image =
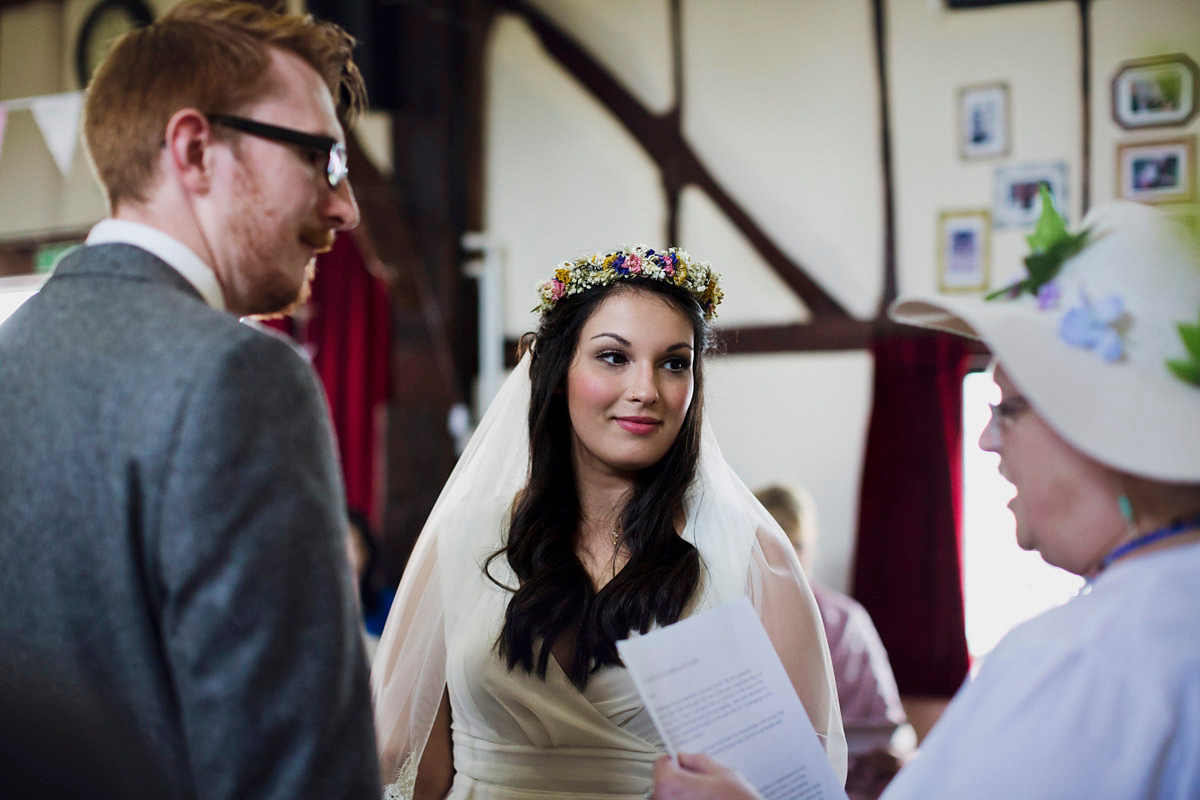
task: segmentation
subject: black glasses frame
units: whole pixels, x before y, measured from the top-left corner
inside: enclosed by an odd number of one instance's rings
[[[232,115],[210,113],[206,115],[210,122],[217,124],[255,136],[273,141],[295,145],[304,149],[327,156],[326,171],[326,179],[331,189],[336,189],[345,179],[348,173],[347,154],[345,145],[332,137],[308,133]]]

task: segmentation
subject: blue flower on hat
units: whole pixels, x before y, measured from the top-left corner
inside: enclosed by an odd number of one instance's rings
[[[1125,314],[1124,303],[1118,295],[1107,295],[1093,304],[1085,294],[1081,294],[1081,304],[1068,310],[1060,321],[1058,333],[1062,340],[1074,346],[1095,351],[1100,358],[1109,363],[1119,361],[1125,356],[1125,345],[1121,327]]]

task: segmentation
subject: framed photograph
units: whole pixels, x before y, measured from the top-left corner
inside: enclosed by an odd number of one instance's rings
[[[978,210],[948,211],[939,214],[938,235],[938,290],[944,293],[965,292],[981,292],[989,288],[991,213],[985,209]]]
[[[1187,124],[1197,113],[1197,92],[1200,74],[1195,63],[1183,53],[1124,62],[1112,80],[1112,103],[1114,120],[1124,128],[1129,129],[1163,126],[1181,126]]]
[[[1059,212],[1066,218],[1067,166],[1065,162],[1046,162],[997,167],[994,174],[993,221],[995,227],[1033,227],[1041,211],[1039,186],[1046,185]]]
[[[965,87],[959,90],[959,138],[960,154],[963,159],[985,158],[1006,155],[1009,150],[1009,95],[1007,83],[995,83],[983,85]]]
[[[1188,202],[1195,199],[1195,135],[1173,139],[1120,144],[1117,148],[1118,197],[1148,203],[1163,203]]]

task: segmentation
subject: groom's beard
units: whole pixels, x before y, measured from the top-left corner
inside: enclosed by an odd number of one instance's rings
[[[307,303],[311,296],[312,284],[316,269],[316,260],[314,256],[306,265],[303,279],[295,297],[279,310],[264,313],[255,316],[260,319],[269,319],[292,315],[300,307]],[[316,253],[321,254],[329,252],[332,248],[336,238],[336,232],[322,226],[318,227],[307,228],[301,232],[300,238],[307,245],[313,248]]]
[[[315,277],[316,269],[316,258],[312,257],[305,266],[304,277],[297,293],[293,300],[284,307],[276,311],[252,315],[256,319],[264,320],[292,316],[310,300],[312,292],[312,283]],[[328,247],[320,252],[328,252]]]

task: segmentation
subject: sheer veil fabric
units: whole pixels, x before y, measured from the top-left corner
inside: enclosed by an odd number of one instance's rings
[[[528,468],[527,413],[530,393],[529,358],[527,354],[502,386],[441,493],[416,544],[405,571],[373,665],[372,680],[381,768],[389,797],[410,797],[416,770],[447,684],[447,645],[494,586],[483,573],[483,561],[501,545],[514,496],[525,485]],[[830,658],[816,604],[796,557],[782,531],[725,462],[710,427],[705,422],[696,480],[689,492],[684,537],[698,548],[705,571],[692,611],[711,608],[746,594],[752,600],[839,777],[845,780],[846,749]],[[496,578],[512,577],[506,562],[498,558],[491,568]]]

